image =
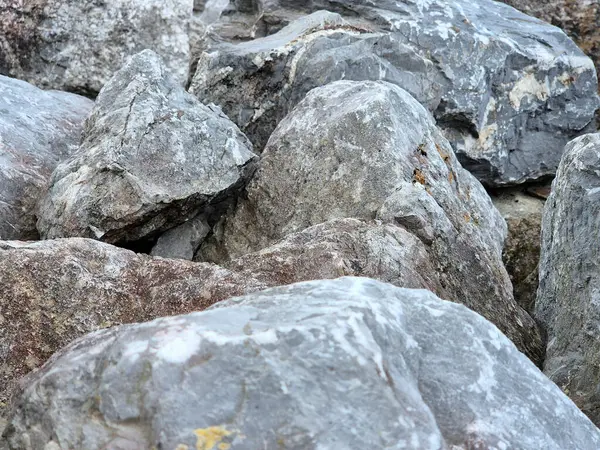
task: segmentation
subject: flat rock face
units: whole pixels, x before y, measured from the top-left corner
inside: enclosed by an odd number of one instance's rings
[[[185,91],[169,73],[159,56],[149,50],[134,56],[104,87],[86,124],[82,145],[74,157],[58,166],[53,174],[50,190],[40,205],[38,227],[43,238],[74,237],[90,237],[113,243],[129,242],[150,238],[222,203],[236,195],[254,171],[256,157],[248,140],[230,120],[216,107],[207,107]]]
[[[0,368],[0,416],[6,416],[8,401],[20,377],[43,363],[58,349],[85,333],[117,324],[149,320],[159,317],[190,312],[205,308],[220,300],[260,289],[266,286],[248,276],[235,274],[228,270],[209,264],[152,258],[92,240],[74,238],[33,243],[13,242],[0,242]]]
[[[538,285],[539,260],[540,256],[541,226],[544,205],[545,201],[539,197],[535,197],[523,189],[517,188],[502,191],[491,197],[495,206],[506,220],[508,227],[508,234],[503,252],[503,260],[512,282],[515,299],[520,306],[530,313],[533,313]],[[535,192],[539,190],[535,188],[529,192]]]
[[[436,127],[429,113],[405,91],[387,82],[359,82],[341,81],[313,90],[277,128],[262,156],[260,167],[247,189],[247,193],[203,245],[197,259],[220,263],[267,247],[293,233],[330,220],[348,218],[377,219],[402,227],[422,243],[434,270],[428,273],[449,293],[449,299],[463,302],[495,323],[536,362],[540,361],[542,347],[535,323],[514,301],[510,282],[501,260],[501,252],[506,230],[506,224],[477,180],[460,166],[447,141]],[[417,260],[409,259],[404,264],[419,272]]]
[[[311,282],[282,287],[219,304],[210,311],[95,332],[66,347],[39,371],[31,376],[5,432],[0,448],[20,450],[28,444],[33,448],[151,448],[248,449],[284,447],[294,449],[323,448],[493,448],[554,449],[599,447],[600,432],[555,385],[551,382],[491,324],[463,306],[445,302],[426,291],[401,289],[363,278],[344,278],[334,281]]]
[[[593,134],[581,137],[568,144],[550,195],[545,206],[542,228],[542,247],[540,265],[540,283],[536,305],[536,317],[547,330],[548,337],[547,358],[544,365],[544,372],[557,383],[596,424],[600,424],[600,399],[598,392],[600,377],[597,368],[600,363],[600,334],[598,326],[600,322],[600,249],[598,245],[600,237],[600,134]]]
[[[574,137],[591,129],[595,111],[598,105],[596,72],[593,64],[562,31],[523,14],[505,5],[490,1],[422,1],[411,2],[379,1],[376,6],[354,0],[314,2],[310,9],[320,7],[344,12],[346,21],[332,14],[317,13],[322,22],[316,24],[313,16],[300,19],[274,35],[240,44],[214,43],[201,55],[190,90],[202,100],[216,102],[246,132],[260,151],[277,124],[311,89],[336,80],[385,80],[403,87],[432,112],[465,166],[488,185],[516,184],[555,173],[565,144]],[[470,70],[466,73],[465,61],[469,61]]]
[[[188,28],[193,6],[192,0],[120,0],[105,2],[90,0],[3,0],[0,10],[0,73],[26,80],[41,87],[66,90],[95,96],[103,86],[125,62],[127,57],[146,49],[154,50],[164,58],[166,66],[172,71],[179,83],[183,84],[187,78],[189,54]]]
[[[92,108],[93,102],[83,97],[63,92],[51,91],[43,91],[25,82],[6,77],[0,75],[0,239],[36,239],[38,235],[35,222],[35,208],[39,197],[43,194],[55,166],[74,152],[79,144],[84,119]]]
[[[527,14],[538,18],[561,28],[571,37],[584,52],[592,58],[596,65],[597,71],[600,71],[600,3],[593,0],[500,0]]]

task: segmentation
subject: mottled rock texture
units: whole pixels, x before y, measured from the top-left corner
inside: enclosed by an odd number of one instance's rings
[[[26,80],[41,87],[65,90],[95,96],[114,73],[124,64],[127,57],[146,49],[151,49],[162,55],[168,68],[172,71],[179,83],[184,83],[187,78],[189,54],[188,26],[192,11],[192,0],[116,0],[112,1],[82,0],[0,0],[0,73]]]
[[[545,205],[542,228],[542,242],[540,266],[540,281],[535,312],[536,317],[545,327],[548,337],[547,356],[544,366],[544,372],[566,392],[574,401],[596,424],[600,425],[600,374],[598,370],[600,363],[600,193],[600,134],[592,134],[579,138],[568,144],[554,183],[552,192]]]
[[[429,113],[405,91],[390,83],[340,81],[312,91],[277,128],[262,156],[260,168],[248,186],[246,194],[218,226],[203,245],[197,259],[220,263],[268,247],[290,234],[329,220],[346,218],[377,219],[400,226],[420,241],[436,274],[430,274],[449,294],[449,299],[463,302],[495,323],[536,362],[540,361],[542,347],[535,323],[514,301],[511,284],[501,259],[506,224],[479,182],[460,166],[448,142],[436,127]]]
[[[594,60],[597,70],[600,71],[600,3],[596,0],[500,0],[527,14],[538,18],[561,28],[573,39],[582,50]]]
[[[16,241],[0,242],[0,416],[4,416],[9,398],[21,376],[45,362],[53,353],[76,338],[94,330],[117,324],[142,321],[170,315],[190,312],[205,308],[220,300],[260,289],[265,286],[248,276],[235,274],[230,271],[210,264],[153,258],[92,240],[75,238],[30,243]]]
[[[385,80],[403,87],[433,113],[465,166],[484,182],[491,185],[515,184],[553,174],[557,168],[565,144],[572,138],[593,128],[594,113],[598,105],[596,72],[592,61],[560,30],[502,4],[487,0],[446,2],[441,0],[406,2],[383,0],[375,5],[355,0],[337,0],[298,5],[301,9],[322,7],[341,12],[345,18],[332,14],[317,13],[319,20],[309,16],[292,23],[275,35],[234,45],[226,42],[214,43],[201,54],[190,90],[202,100],[214,101],[247,133],[260,151],[279,121],[313,88],[340,79],[363,80]]]
[[[200,213],[211,211],[211,215],[218,214],[219,205],[237,194],[254,171],[256,157],[248,140],[218,108],[206,106],[184,90],[170,74],[156,53],[146,50],[134,56],[103,88],[86,123],[81,146],[73,158],[59,165],[53,173],[50,189],[40,206],[38,228],[43,238],[74,237],[90,237],[113,243],[120,243],[150,239]]]
[[[508,226],[508,233],[503,252],[503,260],[512,282],[515,299],[520,306],[530,313],[533,313],[538,285],[539,260],[540,256],[541,226],[544,204],[544,200],[533,196],[523,189],[518,188],[497,192],[491,197],[494,204],[506,221]]]
[[[63,449],[144,448],[230,448],[241,449],[278,448],[302,449],[320,448],[425,449],[456,448],[510,448],[533,449],[597,448],[600,444],[600,433],[575,405],[489,322],[462,306],[442,301],[427,291],[400,289],[364,278],[347,278],[281,287],[222,303],[210,311],[96,332],[69,345],[29,379],[0,444],[2,449],[43,448]]]
[[[38,237],[35,215],[36,203],[44,193],[52,172],[56,165],[74,152],[79,144],[83,122],[92,107],[93,102],[77,95],[55,91],[43,91],[25,82],[0,75],[0,239],[34,239]]]

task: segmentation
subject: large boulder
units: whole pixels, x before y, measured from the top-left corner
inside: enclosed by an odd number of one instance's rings
[[[346,20],[337,14],[320,12],[292,23],[275,35],[243,43],[213,42],[200,56],[191,91],[202,100],[216,102],[249,136],[260,150],[280,120],[312,89],[336,80],[385,80],[403,87],[433,113],[465,166],[484,182],[491,185],[516,184],[555,173],[566,141],[594,127],[593,118],[598,105],[596,72],[592,61],[560,30],[502,4],[489,0],[448,2],[440,0],[424,2],[400,2],[385,0],[376,3],[346,0],[312,2],[312,8],[321,7],[344,12]],[[307,8],[305,1],[298,8]]]
[[[539,260],[540,256],[541,226],[543,211],[545,200],[531,194],[526,190],[512,188],[495,193],[492,197],[494,205],[506,220],[508,228],[508,233],[503,252],[503,260],[512,283],[515,299],[519,305],[529,312],[533,314],[538,285]],[[533,188],[537,190],[537,186]]]
[[[596,1],[584,0],[500,0],[527,14],[538,18],[561,28],[573,39],[584,52],[592,58],[596,65],[597,71],[600,72],[600,3]]]
[[[600,424],[600,315],[600,133],[581,137],[568,144],[550,195],[545,206],[542,227],[542,242],[540,266],[540,282],[535,311],[536,318],[545,326],[548,337],[547,356],[544,366],[545,373],[567,393],[574,401],[596,424]]]
[[[175,75],[179,83],[183,84],[187,78],[189,54],[188,27],[193,7],[192,0],[125,0],[111,1],[81,0],[1,0],[0,5],[0,73],[26,80],[41,87],[66,90],[95,96],[110,78],[123,64],[127,57],[146,49],[152,49],[165,58],[166,65]]]
[[[555,449],[600,447],[600,432],[557,387],[514,347],[492,324],[463,306],[442,301],[427,291],[402,289],[363,278],[295,284],[221,303],[210,311],[99,331],[72,343],[29,379],[0,442],[1,449],[45,448],[49,449],[158,448],[173,449],[344,448],[398,449],[485,448]]]
[[[38,228],[43,238],[72,237],[90,237],[112,243],[135,242],[149,239],[204,212],[214,217],[219,214],[219,206],[237,194],[254,171],[256,158],[249,142],[239,130],[218,108],[204,105],[185,91],[169,73],[159,56],[148,50],[134,56],[103,88],[87,121],[80,150],[70,159],[59,165],[53,174],[50,190],[40,204]]]
[[[246,275],[239,275],[210,264],[152,258],[93,240],[74,238],[32,243],[14,241],[0,243],[0,417],[5,415],[8,401],[20,377],[43,363],[58,349],[86,333],[117,324],[135,322],[200,310],[220,300],[260,289],[266,286]]]
[[[35,209],[37,201],[44,193],[52,172],[58,163],[68,157],[76,150],[80,140],[84,119],[92,108],[93,102],[83,97],[63,92],[41,90],[25,82],[0,76],[0,239],[36,239],[38,235],[36,228]]]
[[[347,218],[376,219],[399,225],[423,243],[435,272],[430,274],[450,293],[449,299],[463,302],[495,323],[536,362],[540,362],[542,345],[535,323],[513,300],[511,284],[500,257],[507,226],[480,183],[460,166],[448,142],[437,128],[428,112],[405,91],[390,83],[338,81],[312,91],[276,129],[262,157],[260,167],[237,206],[215,228],[213,233],[202,246],[197,259],[220,263],[268,247],[290,234],[330,220]]]

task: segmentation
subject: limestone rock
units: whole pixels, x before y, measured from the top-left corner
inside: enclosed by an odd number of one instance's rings
[[[595,62],[597,71],[600,72],[600,3],[596,1],[584,0],[500,0],[527,14],[538,18],[559,27],[565,31],[577,44]]]
[[[83,97],[63,92],[53,91],[43,91],[23,81],[0,76],[0,239],[34,239],[38,237],[35,221],[35,208],[39,197],[43,195],[52,172],[58,163],[75,151],[79,143],[84,120],[92,107],[93,102]]]
[[[279,121],[312,89],[340,79],[359,80],[384,80],[403,87],[432,112],[452,144],[464,166],[489,185],[516,184],[555,173],[566,142],[594,127],[593,118],[598,105],[596,72],[592,61],[560,30],[492,0],[447,2],[440,0],[412,2],[378,1],[377,6],[356,0],[314,1],[310,9],[321,7],[343,12],[346,20],[332,13],[302,18],[272,36],[241,43],[215,42],[201,54],[190,90],[203,101],[214,101],[248,134],[258,150],[262,149]],[[287,7],[294,9],[293,3],[286,2]],[[298,8],[308,8],[305,1]]]
[[[0,0],[0,73],[26,80],[40,87],[65,90],[95,96],[103,86],[125,62],[127,57],[146,49],[154,50],[164,58],[166,66],[171,70],[180,84],[186,82],[189,56],[188,26],[193,7],[192,0],[133,0],[101,2],[94,0]]]
[[[220,300],[262,288],[263,284],[253,279],[210,264],[153,258],[92,240],[74,238],[23,244],[18,241],[0,242],[0,368],[0,417],[6,414],[5,408],[19,378],[46,361],[49,356],[63,346],[86,333],[112,325],[149,320],[159,317],[190,312],[205,308]]]
[[[279,126],[262,156],[260,168],[248,186],[246,194],[218,226],[203,245],[197,259],[220,263],[265,248],[296,232],[327,221],[346,218],[377,219],[400,226],[422,242],[435,269],[431,275],[449,294],[449,299],[463,302],[495,323],[525,352],[536,362],[540,361],[542,345],[535,323],[514,301],[511,284],[500,257],[507,226],[480,183],[459,165],[448,142],[436,127],[429,113],[405,91],[389,83],[340,81],[312,91]],[[403,264],[414,263],[413,270],[422,271],[417,262],[409,260]],[[378,277],[374,271],[369,276]]]
[[[515,299],[520,306],[530,313],[533,313],[538,285],[538,277],[540,253],[541,227],[544,199],[534,197],[519,188],[501,191],[492,196],[493,203],[505,219],[508,226],[508,234],[503,253],[503,260],[512,282]]]
[[[239,191],[253,172],[256,158],[247,139],[239,130],[218,108],[205,106],[185,91],[169,73],[158,55],[148,50],[136,55],[103,87],[85,127],[82,146],[73,158],[59,165],[53,174],[50,190],[40,205],[38,227],[43,238],[72,237],[91,237],[111,243],[129,242],[153,238],[210,208],[217,209],[219,204],[227,201]]]
[[[209,311],[95,332],[66,347],[30,378],[0,443],[2,449],[45,448],[61,449],[144,448],[228,448],[243,449],[274,448],[370,448],[374,449],[507,448],[534,449],[599,448],[600,433],[575,405],[491,324],[465,307],[442,301],[427,291],[402,289],[363,278],[345,278],[338,280],[296,284],[221,303]]]
[[[207,222],[205,215],[200,215],[179,226],[165,232],[157,241],[151,252],[151,256],[157,256],[166,258],[170,258],[192,260],[196,251],[210,231],[210,227]]]
[[[542,227],[542,241],[540,267],[540,282],[535,311],[536,317],[545,327],[548,337],[547,356],[543,370],[596,424],[600,426],[600,398],[598,392],[600,377],[598,370],[600,363],[600,200],[600,134],[591,134],[576,139],[567,145],[551,194],[545,205]]]

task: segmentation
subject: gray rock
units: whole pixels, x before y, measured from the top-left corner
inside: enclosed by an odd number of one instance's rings
[[[537,363],[541,361],[542,345],[534,320],[514,302],[511,284],[501,259],[506,224],[479,182],[459,165],[448,142],[436,127],[429,113],[405,91],[389,83],[340,81],[312,91],[277,128],[262,156],[260,168],[248,186],[247,193],[217,227],[201,248],[197,259],[220,263],[265,248],[293,233],[330,220],[348,218],[377,219],[400,226],[422,242],[436,274],[431,274],[449,294],[449,299],[463,302],[495,323],[525,352]],[[405,263],[416,271],[423,270],[414,259]],[[401,251],[395,258],[403,259]]]
[[[154,256],[179,259],[192,260],[195,253],[211,229],[207,222],[205,215],[200,215],[166,232],[158,239],[150,254]]]
[[[38,229],[44,238],[71,237],[90,237],[113,243],[129,242],[151,238],[192,218],[209,207],[218,211],[218,205],[228,200],[241,189],[253,172],[256,158],[247,139],[231,121],[216,107],[207,107],[185,91],[169,73],[158,55],[148,50],[136,55],[103,87],[85,127],[82,146],[74,157],[58,166],[53,174],[50,190],[40,205]]]
[[[272,36],[234,45],[226,42],[214,43],[200,56],[191,91],[203,101],[214,101],[249,135],[258,150],[262,148],[279,121],[312,89],[336,80],[387,80],[407,90],[433,113],[465,166],[484,182],[491,185],[516,184],[555,173],[566,141],[593,128],[594,113],[598,105],[596,72],[593,64],[562,31],[502,4],[489,0],[448,2],[440,0],[412,2],[378,1],[377,6],[356,0],[324,1],[302,2],[297,8],[327,8],[344,12],[346,21],[331,15],[320,25],[312,23],[313,17],[301,19]],[[294,4],[286,1],[286,7],[294,9]]]
[[[503,260],[513,286],[515,299],[519,305],[533,315],[538,283],[542,216],[545,200],[533,196],[520,189],[508,189],[497,193],[491,197],[495,206],[506,220],[508,227],[508,234],[503,253]]]
[[[1,0],[0,5],[0,73],[26,80],[41,87],[66,90],[95,96],[103,86],[124,63],[128,57],[146,49],[154,50],[165,59],[165,63],[182,85],[187,80],[189,56],[188,26],[193,7],[193,0],[137,0],[114,2],[87,0]]]
[[[314,448],[373,449],[508,448],[531,449],[599,448],[600,433],[575,405],[529,361],[489,322],[462,306],[442,301],[427,291],[401,289],[360,277],[285,286],[226,302],[209,311],[105,330],[87,336],[69,345],[30,378],[0,443],[2,449],[44,448],[60,449],[83,448],[248,449],[269,448],[310,449]]]
[[[25,82],[0,76],[0,239],[36,239],[38,235],[35,222],[35,211],[36,203],[43,194],[52,172],[58,163],[66,158],[76,149],[80,139],[84,119],[92,108],[93,102],[83,97],[63,92],[53,91],[43,91]]]
[[[220,300],[258,290],[268,286],[253,279],[210,264],[153,258],[93,240],[73,238],[26,243],[16,241],[0,243],[0,417],[5,416],[7,405],[19,378],[43,363],[58,349],[86,333],[118,324],[142,321],[170,315],[186,313],[203,309]]]
[[[550,195],[545,206],[542,227],[542,242],[540,266],[540,282],[535,311],[536,317],[545,327],[548,337],[547,356],[543,370],[596,424],[600,425],[600,397],[597,390],[600,385],[599,360],[600,350],[600,250],[598,243],[600,239],[600,134],[582,136],[568,144]]]

